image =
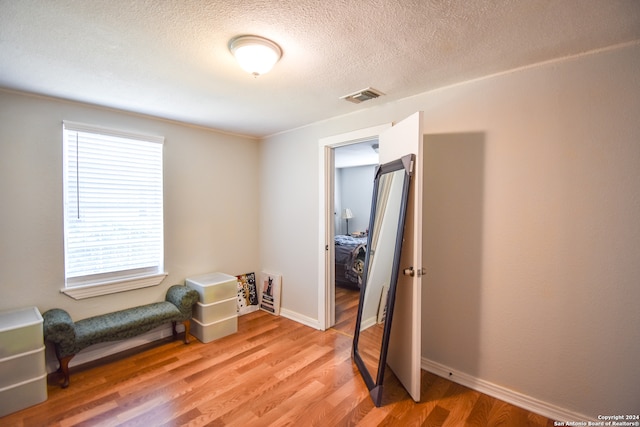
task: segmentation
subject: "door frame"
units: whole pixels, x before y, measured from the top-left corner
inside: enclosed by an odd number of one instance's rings
[[[319,231],[318,270],[318,323],[321,330],[330,329],[335,323],[335,289],[333,285],[335,272],[334,259],[334,242],[335,231],[334,210],[335,186],[334,177],[335,173],[334,156],[334,149],[376,138],[385,130],[393,126],[391,122],[385,124],[336,135],[319,139]]]

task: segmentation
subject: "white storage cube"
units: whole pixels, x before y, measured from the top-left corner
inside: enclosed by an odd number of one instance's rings
[[[38,349],[42,347],[44,342],[43,337],[43,319],[36,307],[28,308],[4,312],[0,313],[0,359]]]
[[[200,303],[207,304],[236,297],[237,293],[237,277],[217,272],[189,278],[185,281],[187,286],[197,291],[200,295]]]
[[[0,417],[47,400],[46,370],[45,365],[45,351],[43,333],[43,319],[36,307],[27,308],[0,313]]]
[[[204,343],[207,343],[237,332],[237,314],[228,318],[207,324],[203,324],[196,319],[192,319],[191,326],[191,333],[199,340]]]
[[[221,301],[205,304],[198,302],[194,308],[193,318],[197,320],[202,324],[207,324],[237,315],[237,299],[235,297]]]
[[[47,394],[46,373],[36,378],[16,384],[10,387],[0,388],[0,417],[40,403],[47,399]]]
[[[45,355],[44,346],[39,349],[1,359],[0,360],[0,389],[12,386],[19,383],[39,377],[46,373],[45,364]]]

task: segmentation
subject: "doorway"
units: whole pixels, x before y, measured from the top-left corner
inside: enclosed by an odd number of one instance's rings
[[[333,258],[334,266],[335,323],[333,328],[352,337],[355,325],[366,249],[375,171],[379,161],[377,138],[371,139],[334,148],[334,215],[335,229]]]
[[[320,155],[320,239],[324,244],[319,253],[319,299],[318,316],[321,329],[325,330],[336,325],[336,302],[338,302],[338,318],[339,322],[338,329],[346,333],[346,328],[350,327],[352,335],[355,324],[355,311],[351,320],[349,310],[357,311],[357,300],[359,293],[359,289],[356,283],[355,292],[351,292],[351,296],[345,294],[340,287],[336,290],[336,248],[335,243],[336,235],[343,236],[347,233],[346,224],[349,219],[349,234],[365,232],[368,225],[368,212],[364,215],[360,215],[360,221],[356,221],[356,213],[348,206],[342,206],[342,199],[336,203],[336,182],[343,178],[338,170],[345,168],[348,163],[343,163],[344,158],[358,158],[357,152],[376,154],[372,147],[377,143],[378,135],[384,130],[390,128],[392,124],[388,124],[321,139],[319,143]],[[370,205],[371,192],[365,197]],[[352,179],[350,171],[346,174],[349,181]],[[345,212],[348,207],[351,211],[350,215]],[[356,167],[357,163],[353,161],[352,166]],[[373,183],[373,174],[370,181]]]

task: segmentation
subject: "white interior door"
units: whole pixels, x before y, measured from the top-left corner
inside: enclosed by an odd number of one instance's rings
[[[411,153],[416,154],[416,159],[409,197],[400,265],[400,274],[398,280],[387,361],[389,366],[415,401],[420,401],[420,385],[421,373],[420,369],[421,351],[421,297],[422,257],[422,178],[422,112],[417,112],[380,134],[379,145],[380,163],[389,162]],[[415,273],[413,276],[403,275],[402,271],[411,267]]]

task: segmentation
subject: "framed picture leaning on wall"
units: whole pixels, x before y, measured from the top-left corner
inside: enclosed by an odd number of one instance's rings
[[[236,276],[237,280],[237,297],[238,301],[237,306],[237,311],[240,316],[258,310],[258,296],[255,276],[254,272]]]
[[[262,272],[261,277],[261,281],[259,286],[260,302],[260,309],[261,309],[275,315],[279,315],[280,309],[280,303],[281,285],[282,277],[278,274],[273,274],[266,272]]]

